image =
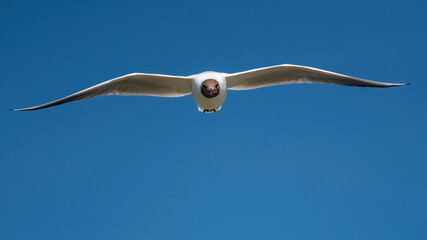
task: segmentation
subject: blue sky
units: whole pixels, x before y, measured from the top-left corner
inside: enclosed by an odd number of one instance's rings
[[[425,73],[427,58],[426,1],[360,1],[80,1],[0,1],[1,82],[0,95],[0,148],[0,239],[427,239],[427,139],[427,82]],[[391,82],[412,82],[410,86],[385,89],[306,84],[264,88],[250,91],[230,91],[221,111],[214,114],[200,114],[191,96],[179,98],[131,97],[112,96],[96,98],[33,112],[11,112],[6,109],[32,106],[56,99],[106,80],[132,72],[189,75],[209,70],[229,73],[284,63],[306,65],[372,80]]]

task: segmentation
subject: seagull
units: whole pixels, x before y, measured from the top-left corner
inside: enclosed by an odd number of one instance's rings
[[[368,87],[390,87],[408,85],[408,83],[389,83],[366,80],[319,69],[305,66],[284,64],[269,67],[259,68],[241,72],[229,74],[220,72],[208,71],[189,76],[176,76],[156,74],[136,73],[129,74],[106,81],[60,99],[40,105],[26,108],[16,109],[11,109],[14,111],[25,111],[42,109],[69,102],[82,100],[100,96],[111,95],[139,95],[163,97],[180,97],[191,94],[198,106],[198,110],[204,113],[211,113],[220,110],[226,96],[228,90],[247,90],[270,86],[300,83],[311,83],[334,84],[347,86]]]

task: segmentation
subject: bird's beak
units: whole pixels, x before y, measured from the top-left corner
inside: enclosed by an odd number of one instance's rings
[[[212,97],[213,93],[213,89],[209,89],[209,93]]]

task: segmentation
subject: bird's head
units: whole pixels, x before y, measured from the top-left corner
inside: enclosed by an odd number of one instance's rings
[[[201,94],[207,98],[212,98],[217,96],[220,92],[220,87],[218,81],[217,81],[213,79],[208,79],[204,81],[203,81],[201,85]]]

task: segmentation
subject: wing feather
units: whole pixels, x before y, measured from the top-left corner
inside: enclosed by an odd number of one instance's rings
[[[226,77],[227,83],[227,88],[233,90],[246,90],[259,88],[268,86],[299,83],[314,83],[333,84],[349,86],[368,87],[388,87],[406,85],[406,83],[402,84],[398,83],[388,83],[372,81],[353,77],[314,68],[302,66],[284,64],[286,65],[280,65],[269,67],[256,69],[227,75]]]
[[[165,97],[178,97],[190,94],[192,78],[188,77],[174,76],[154,74],[133,73],[110,80],[104,82],[68,96],[48,103],[32,107],[19,109],[13,109],[13,111],[21,111],[36,110],[53,106],[69,102],[81,100],[100,96],[111,95],[141,95]]]

